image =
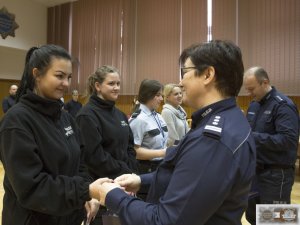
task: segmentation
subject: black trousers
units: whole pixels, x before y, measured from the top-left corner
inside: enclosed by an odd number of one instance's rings
[[[150,173],[156,170],[158,166],[162,160],[156,161],[143,160],[139,160],[139,170],[140,174],[143,174]],[[144,201],[146,201],[149,189],[149,186],[145,187],[146,186],[142,186],[139,191],[138,190],[137,197],[138,197]]]

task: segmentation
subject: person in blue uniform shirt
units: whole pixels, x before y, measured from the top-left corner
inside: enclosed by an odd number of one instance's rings
[[[136,152],[136,156],[139,161],[139,173],[146,173],[155,171],[158,165],[162,160],[165,155],[167,145],[168,135],[168,131],[166,123],[160,114],[156,112],[160,104],[163,99],[162,96],[163,86],[158,80],[152,80],[146,79],[141,82],[139,89],[138,96],[138,102],[137,109],[132,115],[129,121],[133,133],[134,139],[134,147]],[[139,191],[138,196],[145,200],[148,192],[148,187],[144,187]]]
[[[256,178],[257,184],[256,189],[259,195],[254,198],[249,199],[249,206],[247,210],[246,217],[251,224],[255,224],[255,205],[260,203],[263,204],[289,204],[291,200],[291,192],[294,181],[294,167],[297,157],[297,151],[299,135],[299,120],[298,111],[296,105],[286,96],[277,91],[275,87],[271,86],[267,72],[262,67],[252,67],[246,71],[244,81],[245,88],[253,98],[254,101],[250,104],[247,114],[247,118],[252,128],[257,150],[257,174]]]
[[[130,126],[132,130],[134,137],[135,148],[137,156],[136,155],[137,159],[142,160],[161,160],[165,153],[168,137],[168,133],[167,126],[164,120],[160,114],[156,112],[162,100],[163,100],[162,95],[163,85],[159,81],[146,79],[141,82],[139,89],[138,98],[139,105],[138,103],[137,109],[132,115],[129,120]]]
[[[15,99],[18,87],[17,85],[11,85],[9,91],[9,96],[4,98],[2,102],[2,108],[4,113],[6,113],[15,103]]]
[[[177,146],[168,148],[166,155],[156,172],[139,176],[132,174],[126,174],[115,179],[113,183],[105,182],[98,186],[100,193],[97,197],[101,203],[120,216],[122,225],[152,225],[156,224],[189,225],[236,225],[241,224],[241,218],[247,206],[247,199],[255,169],[256,163],[255,145],[251,132],[250,126],[242,112],[237,106],[235,98],[238,94],[242,85],[244,68],[240,49],[234,44],[229,41],[215,41],[194,45],[184,50],[180,58],[182,66],[182,78],[181,82],[185,103],[196,110],[192,116],[192,128],[180,142]],[[143,185],[151,184],[147,202],[142,201],[132,196],[127,195],[120,187],[128,191],[136,191]]]
[[[74,118],[75,118],[77,113],[78,113],[82,106],[82,105],[78,100],[79,95],[77,90],[73,90],[72,93],[72,99],[64,105],[64,109],[70,113],[73,117]]]

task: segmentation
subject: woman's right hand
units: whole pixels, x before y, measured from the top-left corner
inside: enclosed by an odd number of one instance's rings
[[[141,181],[140,176],[139,176],[135,174],[125,174],[118,177],[113,181],[118,184],[122,187],[128,192],[132,192],[136,193],[140,188],[141,184]]]
[[[89,193],[90,197],[96,199],[100,201],[100,196],[99,191],[100,185],[107,182],[111,183],[114,181],[108,178],[99,178],[89,185]]]

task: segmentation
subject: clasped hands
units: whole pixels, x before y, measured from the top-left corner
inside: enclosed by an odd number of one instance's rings
[[[116,188],[119,188],[123,190],[129,194],[134,193],[136,193],[139,189],[141,184],[141,180],[139,176],[135,174],[125,174],[120,176],[113,180],[108,178],[102,178],[98,179],[89,185],[89,189],[90,197],[96,199],[100,202],[101,205],[105,206],[105,202],[107,194],[112,190]]]

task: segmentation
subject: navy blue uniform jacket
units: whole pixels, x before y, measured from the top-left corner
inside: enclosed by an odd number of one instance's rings
[[[241,217],[247,205],[248,194],[255,171],[255,144],[251,134],[250,126],[241,111],[236,105],[235,98],[229,98],[206,107],[194,113],[192,117],[193,121],[191,130],[177,146],[169,148],[165,158],[156,172],[140,177],[143,184],[151,183],[147,203],[126,194],[120,189],[116,188],[109,192],[106,197],[106,207],[119,215],[123,225],[216,225],[234,225],[241,224]]]
[[[15,104],[15,96],[9,96],[5,98],[4,97],[2,104],[3,111],[5,114],[8,110],[9,109]]]
[[[64,109],[67,111],[75,118],[77,114],[82,107],[82,104],[80,102],[76,101],[74,101],[73,99],[71,100],[65,104]]]
[[[294,103],[288,98],[280,93],[273,87],[271,91],[259,102],[253,101],[250,105],[247,114],[247,118],[252,128],[257,150],[257,164],[279,165],[294,166],[297,156],[297,151],[299,135],[299,120],[298,111]]]

